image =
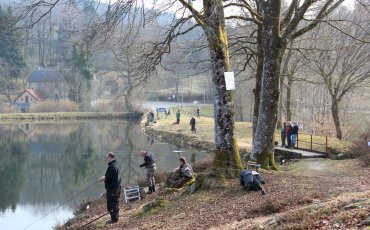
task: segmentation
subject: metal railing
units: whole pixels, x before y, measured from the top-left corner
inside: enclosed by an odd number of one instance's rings
[[[316,136],[311,134],[299,133],[297,136],[296,144],[297,142],[297,148],[306,149],[308,149],[312,151],[315,151],[328,153],[328,137]],[[315,142],[313,141],[313,137],[318,137],[321,139],[325,138],[325,141],[323,140],[319,142]],[[309,141],[306,140],[302,138],[300,140],[300,136],[309,136]],[[302,145],[302,147],[299,146],[299,143],[308,143],[309,148],[307,145]],[[318,149],[313,147],[313,145],[318,146],[323,146],[322,148]],[[323,150],[324,148],[324,152]]]

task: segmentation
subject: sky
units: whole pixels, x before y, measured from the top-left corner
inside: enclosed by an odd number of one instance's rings
[[[198,9],[202,8],[202,0],[194,0],[196,1],[191,1],[194,6]],[[355,0],[345,0],[344,5],[350,8],[353,8]],[[112,3],[116,2],[118,0],[99,0],[102,2],[107,3],[111,2]],[[145,4],[152,5],[153,1],[154,0],[145,0]],[[168,2],[168,0],[156,0],[159,2]],[[292,1],[290,0],[286,0],[287,2]],[[140,1],[142,0],[138,0]],[[180,2],[179,4],[181,4]]]
[[[153,2],[156,1],[158,6],[162,3],[167,3],[170,1],[168,0],[138,0],[138,2],[139,2],[143,1],[147,7],[149,7],[153,6]],[[234,7],[231,7],[225,10],[225,16],[234,15],[241,11],[239,9]],[[203,5],[203,1],[201,0],[190,0],[194,7],[199,11],[201,10]],[[343,4],[344,5],[350,9],[353,9],[355,0],[345,0]],[[183,6],[182,5],[178,0],[176,5],[175,3],[175,6],[171,8],[170,12],[176,14],[176,9],[177,9]],[[107,3],[113,3],[117,1],[118,0],[100,0],[102,2]],[[287,2],[291,2],[293,0],[282,0]],[[178,12],[178,13],[180,17],[182,13]],[[96,1],[100,1],[98,0],[96,0]]]

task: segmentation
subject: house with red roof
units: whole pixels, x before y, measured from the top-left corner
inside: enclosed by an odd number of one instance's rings
[[[47,100],[53,100],[66,99],[68,96],[68,87],[63,74],[58,68],[38,68],[33,70],[31,74],[27,77],[26,84],[26,88],[16,99],[14,104],[17,110],[24,112],[28,112],[32,104]]]
[[[35,104],[39,102],[47,100],[47,99],[43,93],[41,91],[33,89],[25,89],[15,100],[15,107],[20,111],[24,112],[28,112],[32,104]]]
[[[68,96],[68,87],[63,74],[58,68],[39,68],[34,70],[33,70],[31,74],[27,77],[26,84],[26,88],[33,89],[41,91],[48,100],[53,100],[66,99]]]

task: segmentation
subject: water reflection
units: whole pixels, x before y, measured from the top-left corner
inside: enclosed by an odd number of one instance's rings
[[[122,169],[123,185],[134,185],[139,177],[144,177],[144,170],[138,166],[142,163],[142,159],[137,153],[142,149],[147,149],[156,153],[158,169],[163,170],[171,170],[178,165],[179,155],[184,156],[192,162],[202,158],[209,157],[206,153],[202,153],[187,151],[174,153],[175,146],[157,143],[154,138],[143,135],[138,125],[124,121],[119,120],[115,121],[85,121],[6,124],[0,124],[0,175],[0,229],[21,229],[48,213],[67,200],[72,200],[55,214],[46,216],[46,220],[35,223],[31,229],[49,229],[56,223],[55,218],[61,221],[70,216],[74,207],[84,199],[97,197],[104,192],[104,185],[98,184],[79,194],[83,190],[96,182],[106,169],[105,154],[109,151],[115,152]],[[13,221],[18,218],[22,221]]]

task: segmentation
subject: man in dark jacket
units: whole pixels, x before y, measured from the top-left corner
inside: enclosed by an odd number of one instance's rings
[[[196,121],[194,117],[192,117],[190,121],[191,129],[191,130],[193,134],[196,134],[196,128],[195,127]]]
[[[176,113],[176,124],[180,124],[180,118],[181,114],[179,109]]]
[[[151,194],[151,193],[155,192],[155,181],[154,174],[156,170],[156,166],[155,159],[153,153],[151,153],[145,150],[142,150],[140,153],[141,156],[144,157],[144,163],[139,166],[141,167],[145,167],[146,169],[146,178],[148,186],[148,190],[147,194]]]
[[[298,128],[299,130],[297,122],[293,122],[293,125],[291,133],[291,148],[294,148],[295,146],[298,135]]]
[[[282,140],[281,145],[281,147],[285,147],[286,134],[285,133],[286,126],[286,122],[283,122],[283,127],[281,129],[281,142]]]
[[[286,125],[285,132],[287,140],[287,143],[286,147],[289,148],[291,147],[291,132],[292,128],[291,123],[289,120]]]
[[[118,164],[118,163],[115,159],[115,155],[111,152],[109,152],[106,156],[106,158],[108,165],[105,175],[100,178],[100,181],[104,181],[106,191],[107,209],[110,214],[111,218],[111,220],[106,222],[109,223],[114,223],[118,221],[119,219],[119,201],[121,189],[120,183],[121,185],[120,168]]]

